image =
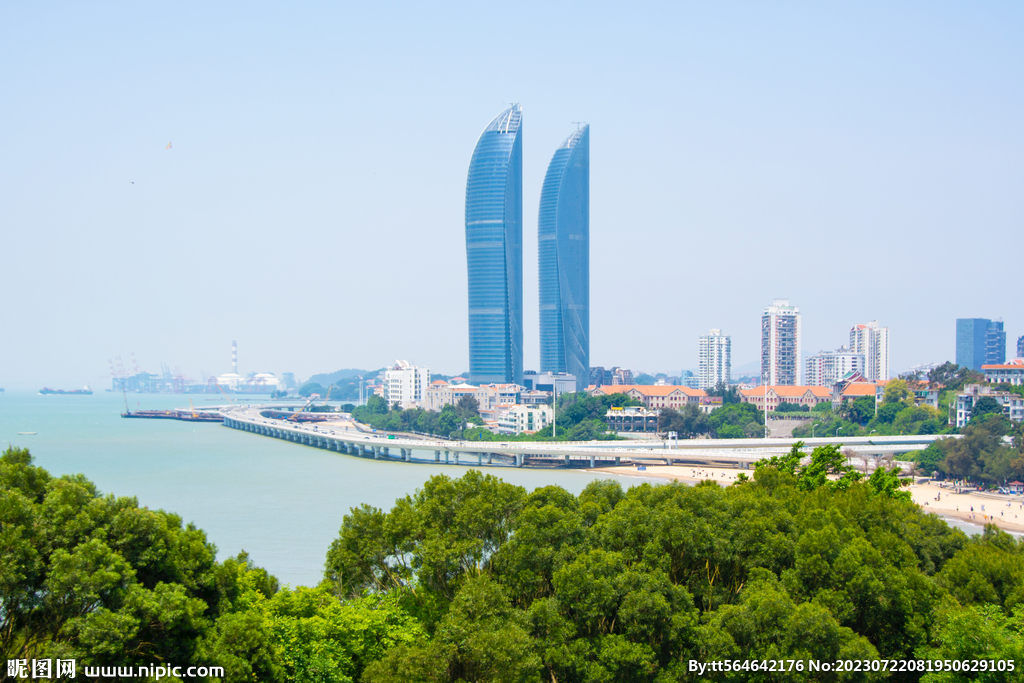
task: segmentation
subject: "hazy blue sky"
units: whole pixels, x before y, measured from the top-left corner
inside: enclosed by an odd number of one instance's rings
[[[851,325],[876,318],[891,328],[892,370],[953,357],[955,317],[1004,317],[1010,348],[1024,331],[1019,262],[1024,244],[1024,3],[926,2],[855,3],[273,3],[0,3],[0,217],[4,262],[0,386],[109,385],[108,358],[135,352],[142,368],[157,372],[162,361],[190,376],[228,371],[231,339],[238,339],[241,371],[313,373],[347,367],[378,367],[402,357],[447,374],[468,369],[463,209],[467,164],[482,127],[511,101],[524,109],[524,246],[526,366],[538,366],[536,223],[541,182],[552,153],[581,120],[591,123],[591,364],[659,371],[696,367],[697,336],[716,326],[732,336],[734,368],[758,358],[760,310],[775,297],[787,297],[802,310],[806,354],[846,343]]]

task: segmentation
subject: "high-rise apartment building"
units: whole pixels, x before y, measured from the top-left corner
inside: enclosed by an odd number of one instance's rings
[[[555,152],[548,167],[541,193],[538,224],[540,367],[542,372],[567,373],[576,376],[576,391],[582,391],[586,388],[589,372],[589,126],[584,125],[567,138]]]
[[[516,103],[494,118],[481,134],[471,159],[467,182],[465,216],[468,277],[469,317],[469,381],[474,384],[509,383],[521,384],[523,371],[522,296],[522,108]]]
[[[428,368],[411,365],[407,360],[396,360],[393,366],[385,371],[384,376],[382,394],[389,406],[398,403],[403,409],[423,405],[427,393],[427,389],[430,384],[430,372]]]
[[[698,381],[698,388],[704,390],[713,389],[720,383],[727,385],[731,382],[731,336],[723,335],[719,329],[711,329],[708,335],[699,336]]]
[[[889,379],[889,328],[879,326],[878,321],[871,321],[867,323],[855,325],[850,331],[849,342],[849,352],[864,355],[864,369],[861,371],[869,381],[885,381]]]
[[[849,372],[856,372],[866,376],[866,355],[841,347],[835,351],[822,351],[807,358],[805,362],[805,369],[803,382],[805,385],[831,387]]]
[[[980,371],[983,364],[1001,364],[1005,362],[1006,335],[1001,320],[977,319],[956,319],[956,353],[955,358],[958,365],[967,367],[973,370]]]
[[[762,317],[762,335],[761,382],[768,385],[800,385],[801,325],[799,307],[790,306],[787,299],[776,299],[771,306],[765,306]]]
[[[1016,346],[1016,358],[1024,358],[1024,335],[1018,338]]]

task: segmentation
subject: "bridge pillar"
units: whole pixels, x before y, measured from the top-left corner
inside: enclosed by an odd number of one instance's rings
[[[380,453],[381,447],[377,446],[373,446],[372,449],[373,451],[374,459],[380,459]]]
[[[450,452],[447,450],[444,451],[445,460],[445,464],[449,464],[449,458]]]
[[[483,462],[483,455],[482,451],[477,453],[478,459],[478,465],[482,466]]]
[[[460,464],[460,454],[457,450],[455,453],[454,451],[454,457],[455,463],[456,465]]]
[[[568,455],[564,456],[564,465],[566,468],[570,467],[570,458]]]
[[[380,448],[382,453],[385,457],[390,457],[390,448],[387,446],[384,446]]]
[[[524,455],[518,452],[515,456],[516,467],[521,468],[523,467]]]
[[[434,454],[435,456],[435,462],[439,462],[440,460],[440,451],[436,449]]]
[[[618,456],[616,456],[614,460],[616,466],[620,465],[620,457]]]
[[[590,468],[595,468],[596,459],[595,456],[591,455],[589,460],[590,464]]]
[[[493,464],[493,455],[492,453],[488,453],[487,459],[489,465]]]

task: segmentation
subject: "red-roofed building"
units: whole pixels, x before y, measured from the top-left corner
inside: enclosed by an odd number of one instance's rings
[[[752,404],[760,410],[764,410],[767,402],[767,412],[774,412],[779,405],[784,402],[799,405],[807,405],[811,410],[818,404],[831,401],[832,393],[828,387],[800,385],[773,385],[767,387],[761,386],[739,391],[742,402]]]
[[[690,404],[700,407],[700,400],[707,397],[706,391],[678,385],[605,385],[600,387],[588,387],[588,394],[593,395],[612,395],[618,393],[624,393],[640,402],[649,409],[672,408],[677,410]]]
[[[1024,384],[1024,358],[1016,358],[1004,364],[990,364],[982,365],[982,369],[988,382],[993,383],[1008,383],[1012,385],[1019,385]]]

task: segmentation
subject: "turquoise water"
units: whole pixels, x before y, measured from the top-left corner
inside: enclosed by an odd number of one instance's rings
[[[38,464],[54,474],[83,473],[105,493],[136,497],[142,506],[174,512],[205,531],[217,548],[220,560],[246,549],[256,563],[290,585],[313,585],[321,578],[325,554],[349,508],[366,503],[389,510],[396,499],[412,493],[434,474],[461,476],[467,467],[374,461],[230,429],[216,423],[190,423],[173,420],[121,419],[125,405],[123,395],[101,392],[88,396],[39,396],[35,394],[7,392],[0,395],[0,444],[29,447]],[[576,494],[590,481],[609,476],[578,471],[483,468],[487,471],[528,489],[555,483]],[[188,407],[188,398],[178,395],[128,395],[131,410]],[[195,407],[214,405],[204,396],[193,396]],[[626,486],[643,480],[622,478]],[[18,435],[31,430],[37,435]]]

